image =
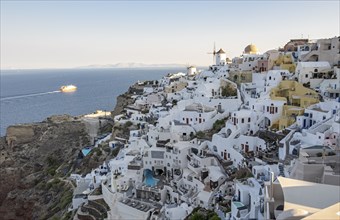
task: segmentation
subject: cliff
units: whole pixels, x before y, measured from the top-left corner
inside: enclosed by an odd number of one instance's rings
[[[97,167],[107,160],[115,157],[120,149],[111,150],[108,146],[104,144],[95,149],[87,156],[83,158],[80,150],[85,146],[90,145],[90,138],[86,126],[83,121],[76,117],[65,115],[58,116],[51,116],[44,121],[39,123],[25,124],[9,126],[5,137],[0,137],[0,219],[48,219],[55,217],[62,219],[69,219],[72,213],[67,213],[67,209],[72,200],[72,194],[75,184],[67,179],[71,173],[85,174]],[[127,92],[117,97],[117,103],[115,108],[112,112],[112,117],[123,113],[126,106],[133,103],[132,95],[142,91],[134,86],[131,86]],[[112,133],[119,136],[128,137],[129,127],[116,129],[113,127]],[[110,127],[105,126],[103,129],[108,130]]]
[[[77,164],[77,160],[81,147],[89,144],[89,138],[84,125],[81,121],[69,116],[53,116],[40,123],[17,125],[8,127],[7,132],[7,136],[0,139],[0,182],[1,186],[0,195],[0,215],[2,219],[45,219],[57,214],[62,217],[65,208],[69,203],[72,197],[72,184],[64,178],[74,169]]]

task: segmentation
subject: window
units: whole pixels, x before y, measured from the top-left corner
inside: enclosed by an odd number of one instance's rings
[[[251,122],[251,118],[248,118],[248,122]]]
[[[242,118],[241,123],[244,123],[244,118]]]
[[[275,107],[275,113],[278,113],[278,107]]]
[[[305,74],[305,78],[308,78],[308,74]]]
[[[213,149],[213,151],[217,152],[217,148],[214,144]]]

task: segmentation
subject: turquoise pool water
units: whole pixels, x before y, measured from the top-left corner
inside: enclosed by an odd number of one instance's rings
[[[147,169],[145,171],[144,169],[144,174],[145,178],[144,183],[146,186],[152,187],[156,186],[159,180],[153,177],[152,172],[151,170]]]
[[[83,151],[82,152],[84,156],[86,156],[90,153],[91,149],[89,148],[85,148],[81,150]]]
[[[239,208],[244,206],[244,204],[243,203],[234,201],[235,202],[233,202],[236,207]]]

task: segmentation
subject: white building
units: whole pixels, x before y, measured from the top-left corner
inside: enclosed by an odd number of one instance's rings
[[[321,61],[317,62],[299,62],[297,65],[295,72],[296,77],[297,77],[299,82],[303,84],[308,83],[310,83],[310,87],[313,88],[317,87],[323,80],[327,75],[327,71],[331,71],[331,67],[329,63],[325,61]]]
[[[263,190],[261,186],[256,179],[250,178],[242,182],[236,182],[235,187],[235,201],[231,201],[231,215],[232,219],[238,219],[236,220],[247,219],[264,219],[264,195]]]

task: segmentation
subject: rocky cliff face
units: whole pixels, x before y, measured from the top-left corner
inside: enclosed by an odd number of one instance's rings
[[[62,216],[66,207],[72,199],[72,184],[64,178],[68,176],[75,168],[77,164],[77,159],[82,147],[89,144],[89,138],[84,125],[81,121],[69,116],[53,116],[40,123],[10,126],[7,130],[7,136],[0,139],[0,183],[1,187],[0,192],[0,219],[46,219],[53,216]]]
[[[67,206],[71,203],[74,185],[66,178],[72,173],[86,174],[97,167],[105,161],[115,157],[119,151],[119,148],[111,149],[107,145],[100,146],[83,159],[81,153],[81,149],[85,146],[90,145],[90,138],[87,132],[85,124],[80,120],[74,117],[64,115],[60,116],[52,116],[40,123],[17,125],[8,127],[6,137],[0,137],[0,219],[49,219],[55,217],[58,219],[70,219],[70,213],[67,213]],[[142,89],[136,90],[133,85],[127,92],[117,97],[117,103],[112,115],[113,116],[123,113],[126,106],[133,103],[131,95],[142,91]],[[117,130],[119,131],[112,130],[113,135],[128,136],[129,128]]]
[[[128,92],[118,96],[117,98],[117,102],[115,108],[112,112],[112,116],[118,115],[122,113],[123,112],[125,107],[131,104],[133,104],[133,99],[131,98],[131,94]]]

